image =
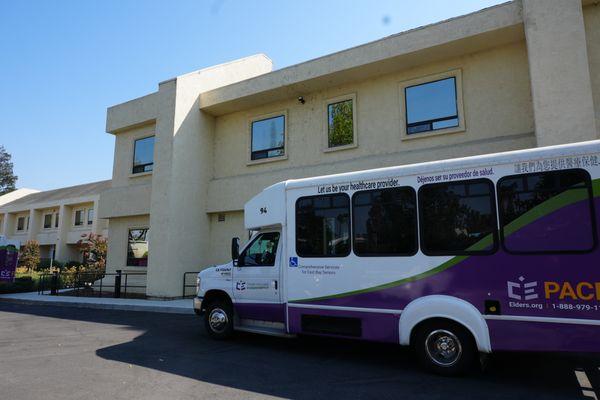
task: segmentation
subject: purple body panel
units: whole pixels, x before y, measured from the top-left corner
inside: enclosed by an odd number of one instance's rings
[[[528,351],[563,351],[586,352],[600,352],[600,326],[581,325],[560,323],[550,323],[509,321],[487,320],[493,350]]]
[[[234,303],[234,309],[236,314],[242,319],[249,319],[276,322],[285,322],[285,304],[261,303]]]

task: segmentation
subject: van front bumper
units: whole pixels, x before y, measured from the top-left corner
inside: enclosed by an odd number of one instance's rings
[[[202,305],[203,297],[196,296],[194,299],[193,303],[194,311],[197,315],[202,315],[203,311],[202,309]]]

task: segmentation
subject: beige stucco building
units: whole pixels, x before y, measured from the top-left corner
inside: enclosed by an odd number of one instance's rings
[[[509,2],[464,16],[409,31],[273,72],[271,60],[262,54],[186,74],[160,83],[156,92],[107,109],[107,131],[116,137],[112,186],[100,196],[99,217],[109,219],[108,269],[147,270],[147,295],[158,297],[181,296],[182,273],[228,261],[230,237],[248,238],[243,226],[243,204],[266,186],[287,179],[594,139],[600,136],[600,4],[589,0],[525,0]],[[343,139],[334,138],[340,114],[347,127]],[[142,258],[141,243],[149,258],[141,263],[131,258]],[[130,257],[133,245],[140,257]]]
[[[77,261],[82,261],[77,246],[77,242],[82,239],[82,235],[100,234],[106,237],[108,233],[108,220],[99,219],[97,212],[100,193],[111,186],[109,181],[102,181],[87,184],[46,191],[40,191],[28,189],[20,189],[0,197],[0,235],[4,236],[11,240],[15,240],[23,244],[30,240],[36,240],[40,245],[40,258],[52,258],[60,262]]]

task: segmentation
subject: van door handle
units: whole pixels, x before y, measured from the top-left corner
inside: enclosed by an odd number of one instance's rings
[[[272,281],[274,289],[277,290],[278,288],[278,284],[277,280],[274,280]]]

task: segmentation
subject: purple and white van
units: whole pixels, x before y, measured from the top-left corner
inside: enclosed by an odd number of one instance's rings
[[[312,334],[411,345],[422,363],[439,373],[454,374],[464,371],[480,354],[500,350],[553,351],[600,351],[600,254],[597,229],[600,222],[600,141],[587,142],[286,181],[268,187],[245,205],[245,228],[255,233],[240,251],[237,238],[232,241],[232,262],[203,270],[198,277],[198,293],[194,303],[196,312],[205,316],[207,332],[218,339],[229,336],[234,329],[276,335]]]

